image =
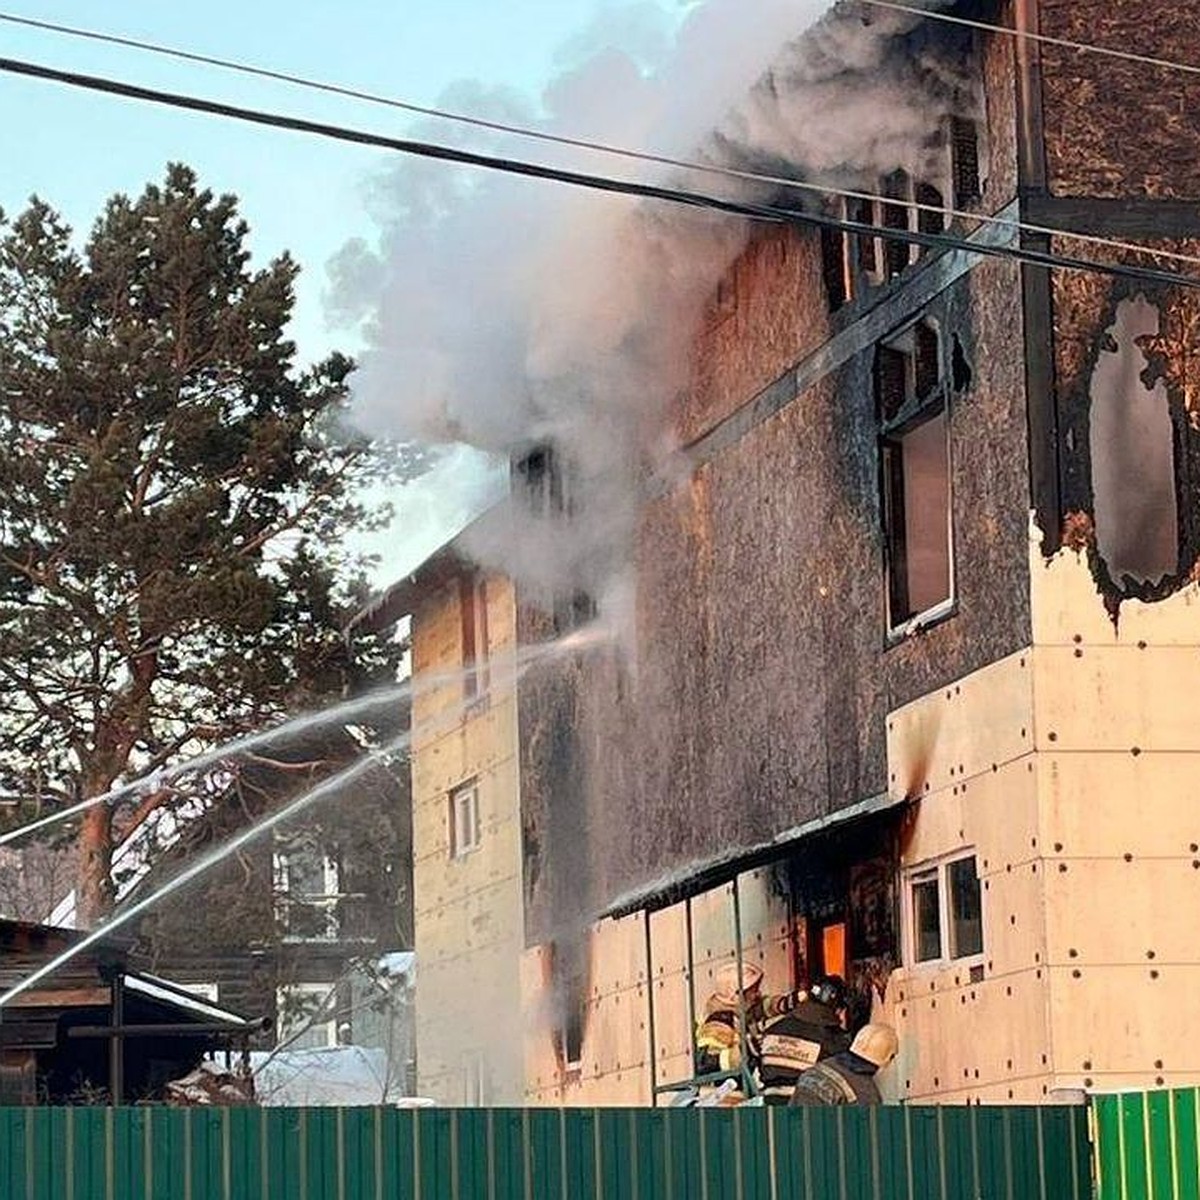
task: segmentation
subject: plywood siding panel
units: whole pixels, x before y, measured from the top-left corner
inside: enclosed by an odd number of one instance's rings
[[[1194,701],[1200,650],[1187,646],[1121,646],[1103,648],[1046,646],[1038,649],[1036,671],[1038,747],[1061,752],[1069,750],[1133,754],[1149,751],[1200,751],[1200,721],[1195,720]]]
[[[946,789],[1024,755],[1032,749],[1033,674],[1028,651],[1020,651],[888,714],[887,736],[889,791],[898,797],[917,791]]]

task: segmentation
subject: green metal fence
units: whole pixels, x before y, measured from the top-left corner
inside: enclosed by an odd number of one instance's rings
[[[1097,1190],[1100,1200],[1196,1200],[1200,1195],[1200,1089],[1102,1096],[1094,1098]]]
[[[6,1200],[571,1200],[967,1200],[1083,1200],[1092,1194],[1085,1108],[903,1108],[868,1110],[513,1110],[255,1109],[0,1109],[0,1197]]]

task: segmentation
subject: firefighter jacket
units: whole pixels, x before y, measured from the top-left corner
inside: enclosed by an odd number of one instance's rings
[[[736,999],[716,993],[710,995],[705,1005],[704,1017],[698,1024],[695,1036],[695,1062],[697,1075],[704,1075],[738,1070],[741,1065],[741,1048],[738,1033],[738,1005]],[[802,997],[803,993],[760,996],[746,1011],[748,1052],[752,1063],[757,1062],[759,1037],[765,1022],[791,1010]]]
[[[881,1104],[881,1097],[874,1078],[877,1068],[874,1064],[849,1051],[843,1051],[819,1062],[802,1073],[796,1081],[790,1102],[791,1106],[872,1106]]]
[[[764,1024],[755,1046],[764,1103],[786,1105],[799,1076],[820,1061],[847,1049],[851,1041],[833,1010],[810,999],[804,999],[789,1011]]]

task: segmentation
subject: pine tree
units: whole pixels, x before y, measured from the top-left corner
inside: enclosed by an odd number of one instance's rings
[[[351,360],[339,355],[301,371],[286,333],[297,266],[286,256],[253,270],[236,201],[201,189],[191,169],[172,164],[162,184],[110,200],[80,251],[60,218],[37,198],[10,224],[0,216],[0,792],[37,808],[68,804],[286,713],[395,674],[395,648],[357,640],[353,662],[338,627],[363,589],[342,541],[347,530],[374,520],[357,499],[369,482],[415,474],[422,460],[411,447],[384,451],[349,430],[344,420]],[[103,803],[81,818],[78,890],[81,923],[95,922],[111,907],[114,809]]]

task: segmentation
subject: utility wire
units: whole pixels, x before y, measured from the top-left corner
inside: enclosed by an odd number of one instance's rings
[[[360,145],[375,147],[419,157],[570,185],[596,191],[668,202],[767,222],[833,229],[847,233],[942,249],[963,251],[1047,267],[1083,271],[1172,286],[1200,289],[1200,278],[1123,263],[1110,263],[950,235],[884,226],[825,215],[738,201],[697,192],[557,168],[534,162],[473,152],[435,143],[389,137],[360,130],[269,112],[50,67],[21,60],[0,58],[0,71],[102,93]]]
[[[1070,236],[1077,241],[1137,253],[1146,249],[1136,243],[1003,217],[852,189],[842,189],[787,177],[627,148],[607,142],[564,135],[419,104],[305,76],[118,35],[0,12],[0,22],[41,30],[217,68],[252,77],[276,81],[309,90],[344,97],[427,117],[550,144],[696,173],[849,200],[879,202],[985,225],[997,225],[1042,236]],[[1200,256],[1164,250],[1156,252],[1159,258],[1200,267]],[[900,4],[900,11],[925,12]]]
[[[1200,66],[1137,52],[1116,49],[1060,37],[936,11],[898,0],[859,0],[867,6],[919,16],[926,19],[994,33],[1001,33],[1017,38],[1067,49],[1082,53],[1087,53],[1183,73],[1200,75]]]

